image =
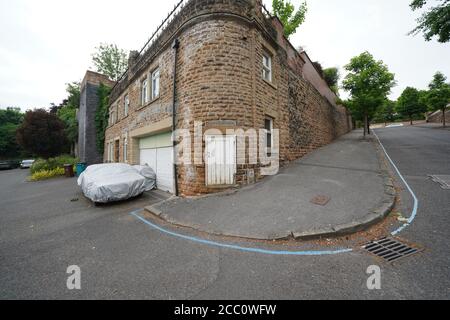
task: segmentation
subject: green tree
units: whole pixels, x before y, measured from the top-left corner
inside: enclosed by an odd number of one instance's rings
[[[24,115],[19,108],[8,108],[5,110],[0,110],[0,159],[13,158],[17,158],[24,155],[24,151],[18,144],[16,140],[16,131],[20,124],[22,123]]]
[[[24,120],[20,127],[17,130],[16,135],[18,143],[29,153],[46,159],[60,155],[68,151],[68,141],[65,132],[65,123],[55,115],[43,109],[38,109],[33,111],[28,111],[25,115]]]
[[[331,90],[337,95],[338,95],[339,89],[339,85],[340,74],[338,68],[332,67],[334,68],[328,68],[323,70],[323,75],[324,79],[327,83]]]
[[[391,90],[396,85],[394,74],[390,72],[387,66],[381,61],[376,61],[369,52],[365,52],[353,58],[345,68],[348,72],[343,82],[343,88],[350,93],[350,98],[347,104],[351,110],[356,119],[364,122],[364,136],[368,133],[370,134],[369,120],[373,118],[376,113],[378,108],[382,106]]]
[[[429,85],[429,90],[425,98],[427,104],[430,111],[442,111],[443,121],[443,126],[446,127],[446,119],[445,115],[447,107],[450,103],[450,83],[446,82],[447,78],[441,72],[437,72],[434,76],[432,81]]]
[[[382,106],[379,108],[375,116],[375,119],[379,122],[384,122],[386,126],[388,122],[394,122],[396,118],[396,112],[395,110],[396,106],[396,102],[389,99],[386,99]]]
[[[109,77],[112,81],[117,81],[127,69],[127,55],[125,51],[119,48],[114,44],[106,44],[102,43],[96,48],[96,52],[92,55],[92,59],[97,72],[101,73]]]
[[[19,108],[8,107],[6,110],[0,109],[0,125],[6,124],[7,123],[20,124],[23,120],[24,115],[23,114]]]
[[[57,108],[57,114],[60,119],[65,123],[65,129],[66,135],[71,146],[71,154],[73,155],[75,150],[75,146],[78,140],[78,128],[77,109],[79,109],[80,103],[80,83],[76,82],[68,84],[66,90],[68,94],[68,98],[64,100],[62,104]]]
[[[436,72],[431,83],[429,85],[429,89],[431,90],[440,89],[445,86],[447,78],[446,77],[443,73],[438,71],[439,72]]]
[[[432,7],[424,13],[418,20],[418,25],[415,29],[410,32],[410,35],[416,35],[422,32],[426,41],[430,41],[433,37],[437,36],[439,42],[444,43],[450,41],[450,0],[438,0],[440,4]],[[414,11],[421,9],[430,1],[426,0],[413,0],[410,6]]]
[[[415,115],[422,114],[427,111],[427,106],[423,103],[423,99],[421,99],[421,95],[420,91],[416,89],[411,87],[407,87],[402,93],[397,102],[396,110],[403,118],[407,118],[410,122],[411,125],[413,125],[413,119]]]
[[[299,26],[305,21],[307,10],[308,10],[306,1],[302,3],[296,12],[294,5],[288,0],[273,0],[272,4],[273,14],[277,16],[283,24],[284,28],[284,33],[287,38],[294,34]]]

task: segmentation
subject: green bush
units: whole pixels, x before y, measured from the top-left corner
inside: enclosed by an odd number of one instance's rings
[[[55,177],[62,176],[66,173],[65,172],[64,168],[55,168],[57,169],[49,170],[43,170],[35,173],[31,176],[30,180],[34,182],[39,181],[50,179]]]
[[[76,165],[79,161],[80,160],[67,155],[63,155],[55,158],[51,158],[47,160],[40,159],[38,160],[32,165],[31,170],[31,174],[34,174],[43,171],[51,171],[55,169],[63,169],[66,164]]]

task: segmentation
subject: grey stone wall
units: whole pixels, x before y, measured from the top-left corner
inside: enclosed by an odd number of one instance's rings
[[[79,139],[78,143],[79,157],[81,162],[85,162],[90,165],[104,162],[103,161],[103,156],[98,151],[96,145],[96,134],[95,119],[97,107],[99,103],[98,91],[99,85],[86,82],[85,86],[82,88],[79,115],[78,122],[79,120]]]

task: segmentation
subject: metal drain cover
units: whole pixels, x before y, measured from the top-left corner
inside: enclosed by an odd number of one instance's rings
[[[311,203],[317,205],[321,206],[325,206],[330,202],[331,198],[325,195],[317,195],[319,196],[315,196],[311,201]]]
[[[375,255],[382,258],[388,262],[393,262],[399,259],[418,253],[420,250],[393,238],[385,238],[373,241],[362,247],[362,248]]]
[[[435,182],[440,184],[442,189],[449,190],[450,190],[450,175],[430,175],[429,177]]]

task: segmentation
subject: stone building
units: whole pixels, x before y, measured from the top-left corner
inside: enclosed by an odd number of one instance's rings
[[[275,128],[279,131],[279,150],[275,153],[281,165],[297,159],[317,148],[325,145],[351,130],[351,119],[346,109],[336,104],[329,96],[334,95],[328,87],[317,88],[304,76],[306,61],[284,36],[282,23],[266,11],[259,0],[188,0],[176,13],[154,40],[140,53],[134,52],[130,55],[128,71],[113,89],[110,98],[110,123],[105,135],[105,162],[124,162],[132,164],[148,164],[156,170],[159,189],[185,196],[190,196],[214,192],[232,186],[248,184],[263,178],[262,169],[268,165],[259,161],[250,161],[250,152],[260,152],[250,143],[243,148],[236,145],[236,137],[219,135],[231,129],[254,130],[265,129],[266,147],[272,147]],[[201,139],[190,141],[190,147],[181,152],[172,139],[172,132],[182,129],[194,135],[200,130]],[[174,165],[173,159],[178,159],[189,154],[194,162]],[[244,160],[238,158],[243,152]],[[198,148],[206,152],[198,152]],[[267,154],[273,156],[272,151]]]

